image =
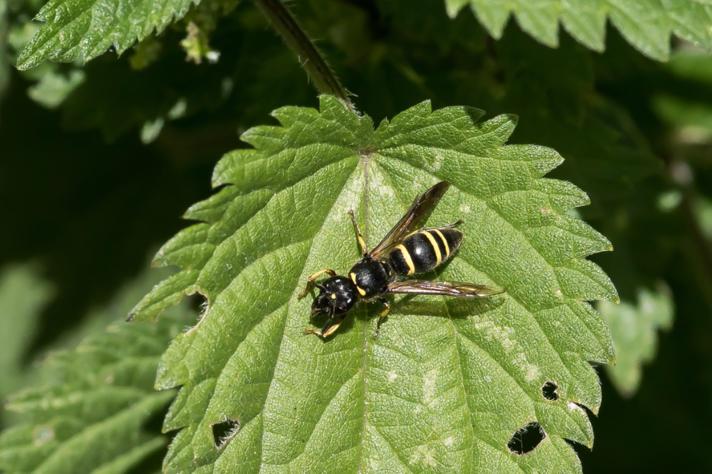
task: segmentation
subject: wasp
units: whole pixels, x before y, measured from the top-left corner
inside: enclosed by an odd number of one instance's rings
[[[300,300],[316,287],[319,291],[312,304],[312,317],[327,314],[328,320],[322,328],[306,328],[304,332],[325,338],[333,334],[341,325],[350,309],[360,301],[368,302],[377,301],[384,305],[379,314],[377,329],[390,311],[390,305],[387,298],[388,294],[439,295],[470,298],[490,296],[504,291],[477,284],[407,279],[402,278],[427,273],[439,267],[452,258],[462,242],[463,234],[457,227],[462,221],[439,227],[425,228],[421,227],[449,187],[449,182],[441,181],[416,198],[407,211],[376,247],[368,251],[352,209],[349,213],[362,257],[349,271],[347,276],[340,276],[332,269],[323,269],[309,276],[304,289],[299,295]],[[325,275],[329,275],[327,279],[317,282]]]

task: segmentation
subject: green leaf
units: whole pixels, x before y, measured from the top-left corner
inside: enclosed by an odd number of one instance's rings
[[[633,303],[625,302],[617,305],[602,301],[598,308],[610,326],[611,334],[616,352],[616,364],[607,368],[608,373],[617,389],[624,395],[631,396],[635,393],[640,383],[642,372],[642,365],[649,362],[654,358],[657,342],[657,330],[668,330],[672,326],[673,316],[673,303],[666,286],[654,291],[643,288],[639,289],[637,302]]]
[[[160,355],[165,349],[169,340],[179,332],[180,324],[174,316],[155,324],[138,323],[134,324],[119,323],[88,337],[74,349],[52,355],[42,369],[54,379],[49,384],[28,389],[10,399],[7,408],[18,413],[19,423],[0,434],[0,470],[10,472],[32,472],[55,473],[78,472],[126,472],[165,446],[166,439],[157,432],[152,432],[150,424],[153,416],[162,414],[175,392],[154,392],[153,384]]]
[[[493,2],[486,0],[445,0],[447,12],[453,18],[468,3],[484,27],[496,38],[500,38],[511,13],[523,30],[542,43],[551,47],[558,47],[559,24],[577,40],[593,50],[601,52],[605,47],[605,28],[607,18],[629,42],[647,56],[660,60],[667,60],[670,52],[670,35],[672,34],[706,48],[712,50],[712,3],[708,0],[546,0],[542,1],[518,0]]]
[[[565,439],[591,446],[594,435],[582,404],[597,412],[602,397],[598,377],[588,361],[607,362],[612,358],[612,346],[605,323],[586,301],[618,298],[608,277],[584,256],[611,248],[605,237],[568,213],[573,207],[587,204],[587,196],[572,184],[542,177],[563,160],[554,150],[532,145],[504,145],[515,127],[515,118],[504,115],[482,122],[480,109],[449,107],[433,111],[426,101],[373,128],[371,118],[350,112],[334,98],[322,97],[320,110],[287,106],[273,112],[280,125],[251,128],[242,138],[254,147],[228,153],[216,167],[212,180],[217,194],[187,210],[186,217],[202,221],[180,232],[159,251],[155,263],[179,266],[182,270],[156,287],[132,312],[136,318],[150,319],[188,293],[202,293],[208,301],[198,325],[176,338],[162,358],[157,387],[183,386],[165,421],[164,430],[179,430],[163,465],[167,472],[251,472],[259,469],[329,472],[433,470],[480,472],[534,470],[556,472],[581,470],[579,460]],[[429,222],[443,224],[463,218],[464,244],[452,262],[435,278],[483,283],[507,289],[505,295],[475,302],[420,297],[412,301],[396,300],[391,315],[375,339],[375,308],[363,304],[327,343],[301,332],[308,323],[310,301],[296,299],[307,275],[327,265],[345,273],[359,256],[346,211],[354,208],[372,246],[397,221],[415,195],[443,178],[453,184]],[[507,446],[515,433],[536,420],[547,436],[527,455],[514,454]],[[226,423],[240,428],[217,440],[211,429]],[[555,382],[557,400],[548,400],[541,390],[546,382]]]
[[[40,277],[36,268],[30,265],[7,267],[0,275],[0,374],[2,374],[2,384],[0,384],[0,399],[17,388],[23,377],[23,359],[34,334],[41,311],[50,298],[53,292],[49,284]]]
[[[159,1],[141,0],[49,0],[37,14],[36,20],[45,23],[18,56],[17,67],[22,70],[31,69],[46,60],[85,63],[113,47],[119,55],[135,43],[155,32],[159,33],[169,24],[185,15],[192,4],[200,0],[165,0]]]

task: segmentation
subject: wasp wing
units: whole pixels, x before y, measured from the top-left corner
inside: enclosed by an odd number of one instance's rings
[[[408,210],[398,222],[386,235],[381,242],[370,251],[369,255],[375,259],[377,259],[388,251],[388,250],[402,241],[406,235],[420,228],[435,207],[450,185],[448,182],[442,181],[433,186],[415,199]]]
[[[393,293],[429,295],[440,295],[456,297],[486,297],[502,293],[504,290],[476,284],[460,282],[442,282],[422,280],[406,280],[389,283],[388,292]]]

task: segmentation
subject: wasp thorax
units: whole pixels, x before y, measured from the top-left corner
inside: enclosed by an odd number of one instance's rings
[[[318,286],[320,290],[312,305],[312,314],[326,313],[333,316],[334,315],[347,312],[357,302],[357,289],[353,282],[347,278],[340,276],[335,276],[328,279]]]

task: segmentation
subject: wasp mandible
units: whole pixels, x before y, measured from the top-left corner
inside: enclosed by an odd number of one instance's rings
[[[312,317],[322,314],[328,315],[327,323],[320,329],[307,327],[304,334],[313,334],[325,338],[333,334],[343,322],[349,310],[359,301],[381,301],[384,309],[379,313],[378,328],[390,310],[387,294],[440,295],[458,297],[485,297],[497,294],[503,291],[483,285],[458,282],[441,282],[401,278],[430,272],[447,262],[459,248],[464,234],[456,228],[462,221],[439,227],[423,228],[422,225],[450,186],[449,182],[441,181],[416,198],[405,214],[376,247],[369,251],[360,230],[353,211],[349,211],[357,241],[362,257],[349,271],[347,276],[341,276],[331,269],[323,269],[309,276],[306,285],[299,298],[304,298],[315,286],[319,291],[312,304]],[[325,275],[330,277],[320,283],[316,281]]]

